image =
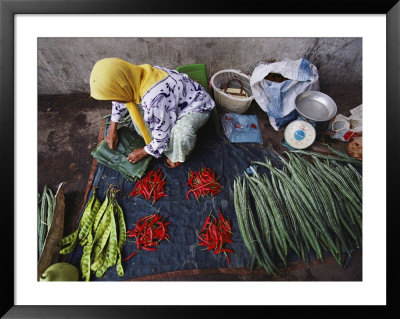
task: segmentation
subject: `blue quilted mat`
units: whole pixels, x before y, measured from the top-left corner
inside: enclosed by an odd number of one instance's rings
[[[108,268],[102,278],[97,278],[93,275],[91,280],[110,281],[126,280],[141,276],[164,273],[173,271],[212,268],[232,268],[249,267],[251,263],[251,258],[242,241],[235,214],[233,196],[233,183],[235,176],[240,175],[250,166],[251,161],[264,160],[267,155],[275,164],[279,161],[274,154],[256,144],[232,144],[223,136],[215,136],[212,130],[205,129],[200,132],[197,144],[190,158],[179,168],[169,169],[164,166],[165,158],[153,159],[147,170],[156,170],[160,168],[166,178],[165,192],[168,196],[160,199],[152,206],[152,201],[147,201],[141,196],[133,197],[129,195],[136,183],[127,181],[119,173],[98,163],[92,184],[98,187],[97,195],[100,201],[104,200],[106,190],[111,183],[120,188],[117,199],[124,212],[127,229],[132,229],[139,218],[159,211],[162,216],[166,216],[171,223],[168,227],[170,242],[163,240],[157,251],[143,251],[126,261],[121,261],[126,275],[118,277],[115,267]],[[235,254],[229,254],[230,260],[229,266],[224,254],[215,255],[199,246],[196,233],[200,230],[206,217],[212,212],[216,216],[219,209],[231,221],[234,243],[225,246],[234,250]],[[192,196],[189,201],[185,196],[189,189],[186,185],[189,170],[197,170],[203,167],[209,167],[215,172],[224,188],[222,192],[214,197],[200,197],[199,202]],[[66,261],[79,267],[83,249],[78,245],[76,249],[66,257]],[[136,248],[134,239],[128,238],[122,253],[122,258],[129,256]],[[288,256],[288,261],[295,260],[297,256]]]

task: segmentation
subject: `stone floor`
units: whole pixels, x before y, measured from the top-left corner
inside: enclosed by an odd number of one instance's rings
[[[63,187],[66,200],[66,205],[64,229],[65,234],[71,233],[73,229],[74,218],[81,208],[92,164],[91,150],[96,146],[102,118],[110,113],[110,102],[97,101],[86,95],[51,95],[38,97],[38,191],[42,193],[44,185],[48,185],[54,191],[60,182],[67,182]],[[334,262],[329,260],[324,263],[313,263],[309,270],[302,263],[291,265],[278,276],[271,280],[310,281],[357,281],[362,280],[362,253],[356,253],[349,267],[345,270]],[[321,87],[321,91],[332,97],[338,106],[338,112],[349,117],[350,109],[362,104],[362,92],[361,87],[352,87],[339,86],[335,87]],[[254,101],[246,114],[257,114],[263,138],[263,147],[272,147],[279,153],[286,150],[281,144],[283,137],[283,129],[277,132],[270,125],[266,115]],[[270,280],[263,272],[241,275],[233,275],[209,272],[195,277],[175,276],[170,280]],[[320,142],[330,141],[336,149],[344,150],[344,143],[340,141],[335,141],[323,134],[318,134],[316,143],[310,148],[318,151]]]

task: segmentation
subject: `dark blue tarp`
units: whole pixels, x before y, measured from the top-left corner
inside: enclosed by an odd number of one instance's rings
[[[274,154],[255,144],[232,144],[223,136],[215,136],[213,130],[206,127],[200,132],[195,149],[189,159],[181,167],[172,169],[166,168],[163,163],[166,158],[152,159],[148,170],[156,170],[160,167],[166,179],[165,191],[168,196],[160,199],[152,206],[152,201],[147,201],[142,197],[129,197],[130,193],[136,183],[127,181],[117,172],[98,163],[92,184],[98,187],[97,193],[100,201],[104,200],[106,191],[109,185],[113,184],[119,187],[118,200],[124,212],[127,229],[132,229],[137,220],[143,216],[159,212],[171,222],[169,226],[170,242],[164,240],[157,251],[143,251],[127,261],[121,262],[126,274],[122,277],[118,277],[114,266],[109,268],[101,279],[92,276],[91,280],[125,280],[141,276],[181,270],[231,267],[229,268],[249,267],[251,263],[251,258],[242,241],[235,214],[233,196],[233,183],[235,176],[242,174],[254,160],[264,160],[267,155],[273,162],[278,164],[278,160]],[[200,230],[205,219],[212,211],[216,217],[219,209],[232,222],[234,244],[227,244],[226,248],[234,249],[235,254],[229,254],[230,260],[229,266],[224,254],[215,255],[199,246],[196,232]],[[220,177],[219,181],[224,187],[223,191],[214,197],[202,197],[198,202],[193,196],[187,201],[186,194],[189,188],[185,187],[188,177],[189,170],[197,170],[203,167],[210,167]],[[66,257],[67,261],[79,267],[80,260],[82,253],[82,248],[78,245],[76,249]],[[122,253],[122,259],[137,249],[134,240],[129,238]],[[288,261],[296,257],[289,256]],[[92,195],[90,191],[88,198]]]

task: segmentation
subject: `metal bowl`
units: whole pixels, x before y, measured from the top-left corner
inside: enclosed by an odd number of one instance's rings
[[[297,96],[295,100],[296,109],[301,116],[305,119],[309,121],[313,121],[318,122],[328,121],[336,115],[337,111],[337,107],[335,102],[327,95],[321,92],[317,91],[305,91]]]

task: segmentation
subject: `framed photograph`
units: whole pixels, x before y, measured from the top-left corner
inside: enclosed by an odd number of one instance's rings
[[[293,1],[283,4],[246,3],[246,7],[209,2],[190,4],[179,1],[10,1],[0,0],[1,44],[0,117],[2,134],[3,228],[3,274],[1,315],[5,318],[151,317],[240,314],[244,316],[259,306],[270,314],[307,314],[312,308],[338,315],[373,312],[384,319],[399,313],[394,294],[395,276],[393,253],[396,249],[394,193],[396,189],[398,155],[396,138],[399,116],[399,28],[400,4],[395,1],[379,2],[341,1],[301,4]],[[360,227],[350,226],[338,247],[354,241],[354,247],[347,247],[348,258],[319,254],[312,238],[309,242],[312,247],[311,268],[307,268],[308,257],[290,259],[290,254],[279,251],[276,255],[282,270],[275,273],[272,266],[257,259],[257,249],[246,248],[234,198],[234,177],[238,171],[259,175],[249,163],[269,152],[272,157],[294,147],[315,131],[327,133],[309,150],[318,151],[317,146],[335,138],[344,153],[349,151],[346,144],[359,133],[363,140],[361,190],[350,177],[348,190],[357,188],[359,199],[348,197],[350,210],[361,209],[353,214]],[[79,281],[43,282],[40,278],[51,259],[41,263],[39,227],[51,227],[42,217],[60,195],[63,203],[62,215],[55,215],[64,225],[52,231],[63,237],[74,232],[94,191],[98,187],[99,205],[115,196],[122,207],[134,208],[144,212],[125,219],[130,253],[139,247],[134,228],[147,213],[180,212],[169,214],[169,235],[194,244],[180,247],[172,239],[165,242],[164,253],[129,255],[127,248],[118,252],[115,265],[104,277],[88,270],[86,283],[82,272]],[[118,69],[129,60],[129,72],[141,73],[143,89],[146,76],[159,80],[167,75],[179,83],[177,76],[186,75],[182,81],[198,101],[209,95],[215,102],[215,119],[206,102],[199,104],[195,122],[201,123],[195,145],[182,161],[167,145],[163,155],[146,138],[146,128],[155,136],[154,122],[159,115],[138,115],[131,105],[146,105],[152,86],[144,88],[139,100],[135,94],[127,98],[95,91],[101,81],[94,73],[96,62],[119,62]],[[126,107],[127,124],[144,143],[141,147],[145,156],[154,156],[142,168],[136,165],[139,178],[128,176],[121,166],[109,166],[96,152],[104,139],[109,144],[111,125],[121,107]],[[154,195],[153,203],[144,200],[146,192],[133,194],[147,167],[166,174],[171,181],[183,179],[216,158],[223,158],[210,174],[214,187],[223,186],[204,200],[186,185],[166,186],[166,194]],[[300,90],[324,94],[324,101],[336,110],[328,120],[313,120],[296,105],[294,118],[288,119],[293,110],[277,117],[270,98],[266,105],[255,92],[276,92],[278,86],[282,100],[290,89],[300,98]],[[197,240],[206,215],[210,216],[214,210],[215,216],[222,212],[237,230],[218,255],[198,246]],[[226,130],[228,114],[249,114],[254,117],[251,128],[263,128],[257,136],[239,145]],[[337,111],[348,116],[363,107],[361,135],[352,123],[352,138],[333,135],[332,121]],[[283,128],[296,119],[310,124],[309,130],[297,128],[291,141]],[[82,249],[77,253],[67,253],[58,259],[81,268]],[[169,83],[160,94],[148,99],[150,103],[175,94]],[[240,84],[227,87],[232,80],[219,83],[216,76],[224,70]],[[138,163],[134,152],[123,150],[121,159],[127,158],[127,166]],[[304,68],[308,70],[292,80],[289,67]],[[109,197],[111,184],[118,184],[119,195]],[[121,119],[117,144],[123,146]],[[181,109],[193,107],[187,101],[178,103]],[[268,74],[285,75],[283,79],[267,78]],[[244,112],[230,109],[233,104],[245,108]],[[298,88],[305,76],[308,87]],[[176,129],[169,138],[180,139]],[[205,79],[195,78],[195,72],[204,74]],[[220,130],[214,139],[209,133]],[[220,190],[227,195],[218,200]],[[183,129],[185,138],[192,133]],[[320,160],[326,169],[334,169]],[[304,208],[313,206],[304,200]],[[219,135],[225,142],[219,145]],[[257,75],[261,84],[255,84]]]

